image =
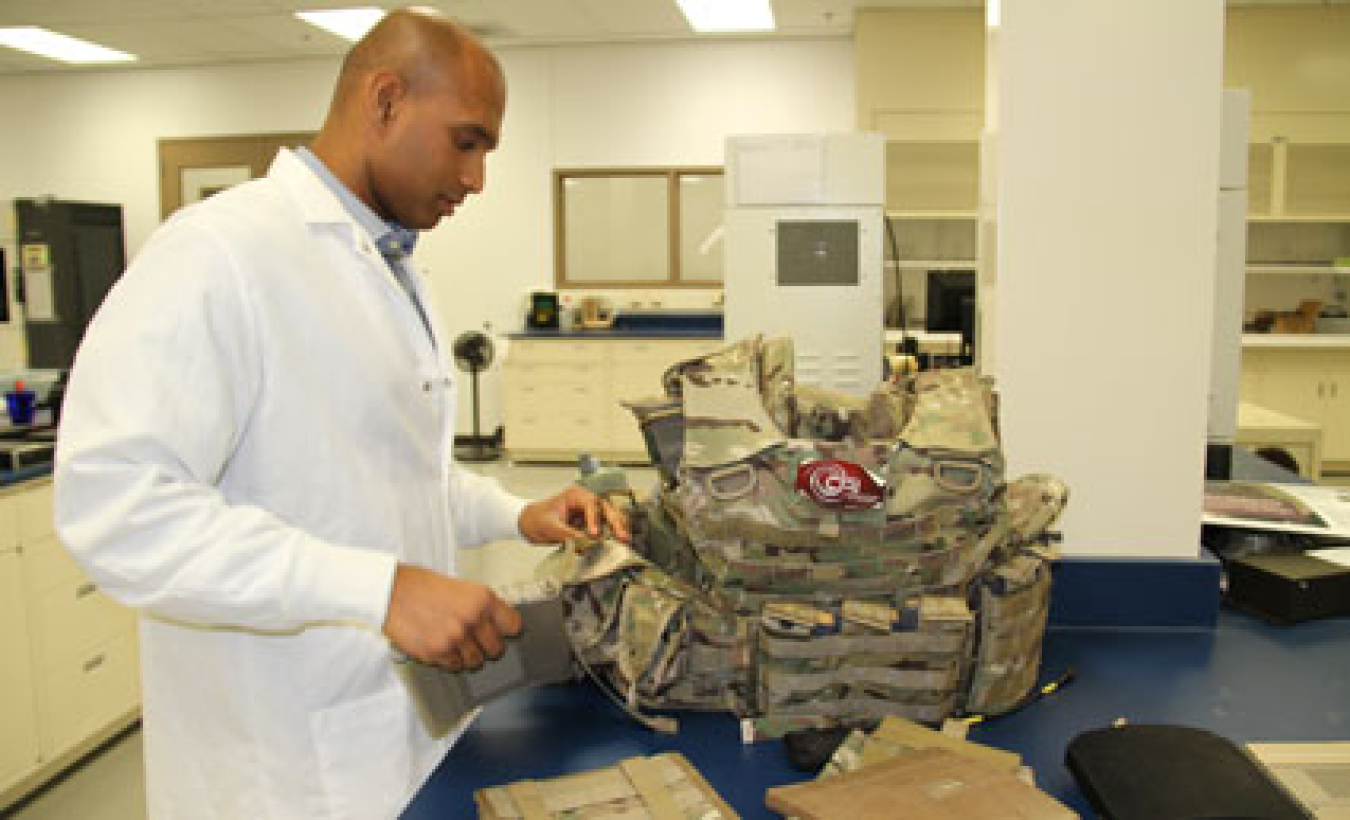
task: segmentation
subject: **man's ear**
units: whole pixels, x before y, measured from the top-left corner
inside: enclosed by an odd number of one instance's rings
[[[373,106],[369,109],[372,120],[380,125],[388,125],[397,113],[397,107],[406,95],[406,85],[403,80],[396,72],[385,70],[372,75],[369,98]]]

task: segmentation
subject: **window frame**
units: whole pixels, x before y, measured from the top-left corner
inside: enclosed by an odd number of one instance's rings
[[[720,166],[649,166],[634,167],[555,168],[553,172],[554,228],[554,284],[557,289],[642,289],[687,288],[715,289],[723,287],[723,280],[698,279],[689,281],[682,277],[681,258],[681,178],[695,176],[717,176],[725,179],[725,169]],[[668,275],[666,279],[626,280],[588,280],[569,278],[566,269],[566,211],[565,194],[566,180],[576,178],[608,178],[612,177],[657,177],[666,179]]]

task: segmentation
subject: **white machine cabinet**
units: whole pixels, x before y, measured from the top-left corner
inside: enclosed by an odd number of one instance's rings
[[[798,381],[862,395],[880,381],[883,352],[882,244],[884,189],[884,139],[876,133],[746,136],[729,137],[726,150],[727,200],[724,241],[725,336],[734,341],[756,334],[793,338]]]

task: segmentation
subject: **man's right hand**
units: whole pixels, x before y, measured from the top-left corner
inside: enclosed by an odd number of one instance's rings
[[[500,599],[490,588],[474,582],[452,578],[421,567],[401,564],[397,568],[383,632],[398,650],[415,659],[454,671],[479,668],[486,658],[498,658],[504,650],[504,638],[518,634],[521,628],[521,618],[518,612]]]

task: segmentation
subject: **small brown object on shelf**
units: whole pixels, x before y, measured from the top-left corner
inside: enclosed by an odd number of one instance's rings
[[[1314,332],[1316,328],[1316,321],[1321,309],[1322,303],[1317,300],[1304,300],[1295,311],[1277,312],[1274,317],[1272,332],[1277,333],[1289,333],[1293,334]]]

